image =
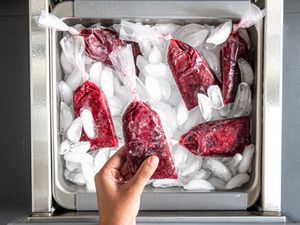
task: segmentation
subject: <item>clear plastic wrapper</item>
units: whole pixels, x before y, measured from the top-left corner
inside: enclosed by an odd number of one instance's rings
[[[190,46],[180,41],[175,39],[171,39],[168,49],[168,63],[186,106],[190,110],[198,105],[198,101],[197,94],[200,93],[206,94],[209,86],[214,85],[220,85],[217,77],[213,74],[208,65],[202,56],[194,49]]]
[[[236,153],[241,153],[246,145],[250,144],[250,117],[241,117],[239,118],[213,121],[205,123],[200,124],[195,126],[181,137],[179,143],[185,147],[194,154],[204,156],[232,156]]]
[[[89,81],[85,81],[75,92],[74,97],[74,111],[76,116],[80,118],[81,110],[87,109],[91,111],[93,116],[94,122],[94,138],[90,139],[83,129],[80,141],[89,141],[91,144],[91,150],[98,148],[110,147],[114,147],[118,146],[118,141],[116,136],[110,111],[106,97],[102,90],[98,88],[95,84]]]
[[[233,26],[232,32],[224,43],[222,44],[220,57],[221,63],[222,85],[224,104],[232,103],[234,100],[237,92],[238,86],[241,81],[241,73],[240,68],[237,61],[241,58],[246,59],[248,58],[248,48],[249,44],[244,40],[238,31],[239,28],[247,28],[252,26],[262,19],[265,13],[265,10],[259,10],[255,5],[251,5],[249,13],[242,17],[239,23]]]
[[[166,178],[173,179],[177,179],[175,168],[171,155],[168,141],[165,134],[159,117],[157,113],[149,107],[146,103],[139,99],[136,90],[136,81],[135,70],[131,47],[128,44],[126,47],[113,51],[110,56],[112,62],[115,69],[123,76],[133,95],[133,101],[130,103],[122,117],[123,127],[123,133],[126,147],[126,153],[130,174],[133,175],[136,173],[140,166],[146,158],[152,155],[158,156],[159,160],[159,164],[155,172],[152,176],[152,179],[162,179]]]
[[[68,31],[73,35],[82,36],[85,44],[85,51],[88,56],[97,61],[101,62],[107,66],[112,66],[111,59],[110,61],[109,55],[113,50],[118,48],[123,47],[128,44],[131,44],[133,53],[135,60],[138,55],[142,55],[140,49],[137,43],[130,42],[120,39],[118,33],[112,29],[100,26],[96,26],[88,28],[84,28],[79,31],[72,27],[67,26],[63,21],[51,14],[45,11],[41,11],[43,12],[36,18],[37,23],[42,26],[62,31]]]

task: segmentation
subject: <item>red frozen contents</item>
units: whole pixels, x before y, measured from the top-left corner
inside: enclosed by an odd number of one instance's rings
[[[208,87],[212,85],[216,84],[220,85],[217,77],[213,74],[208,65],[202,56],[195,49],[188,45],[180,41],[175,39],[171,39],[168,49],[168,63],[174,78],[176,82],[187,108],[190,110],[196,106],[197,106],[198,102],[197,94],[200,93],[206,94]]]
[[[95,122],[94,127],[96,136],[92,140],[88,138],[84,130],[82,132],[81,141],[89,141],[91,145],[91,150],[98,148],[111,147],[115,147],[118,145],[118,141],[115,132],[111,115],[107,100],[105,94],[93,83],[89,81],[85,81],[81,86],[76,89],[74,96],[74,111],[77,117],[80,116],[80,110],[85,108],[89,109],[92,113]]]
[[[241,117],[239,118],[235,118],[223,120],[213,121],[201,124],[195,126],[181,137],[179,143],[185,147],[194,154],[202,156],[232,156],[236,153],[241,153],[246,145],[250,144],[250,117]]]
[[[224,104],[226,104],[234,102],[238,86],[241,81],[240,71],[238,65],[238,58],[247,58],[248,54],[248,50],[247,45],[244,39],[240,37],[238,32],[233,32],[228,38],[226,42],[224,42],[221,48],[220,59],[221,63],[222,85],[222,90],[223,94]]]
[[[134,58],[135,60],[138,55],[142,55],[138,44],[133,42],[129,42],[124,40],[121,40],[118,33],[108,28],[96,27],[98,28],[91,28],[83,29],[79,34],[84,37],[85,45],[85,50],[88,55],[92,58],[103,63],[107,66],[112,67],[112,63],[109,57],[109,53],[110,54],[114,48],[119,48],[123,47],[127,44],[131,44],[133,52]]]
[[[127,108],[124,114],[122,119],[123,123],[123,132],[127,151],[126,153],[129,166],[129,170],[131,175],[135,174],[145,159],[150,156],[154,155],[158,157],[160,161],[158,166],[155,172],[152,177],[152,179],[164,179],[162,178],[176,179],[177,178],[167,139],[163,130],[160,119],[157,113],[150,108],[147,104],[141,101],[133,101]]]

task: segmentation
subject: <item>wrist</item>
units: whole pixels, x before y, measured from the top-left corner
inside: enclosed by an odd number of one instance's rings
[[[118,220],[114,219],[110,218],[111,219],[104,219],[104,218],[99,220],[99,225],[136,225],[136,220],[135,218],[128,220],[127,219],[121,220],[122,219]]]

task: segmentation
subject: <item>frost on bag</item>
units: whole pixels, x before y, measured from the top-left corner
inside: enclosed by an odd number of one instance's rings
[[[214,85],[220,85],[217,77],[213,74],[208,65],[202,56],[194,49],[190,46],[180,41],[175,39],[171,39],[168,49],[168,63],[172,72],[174,78],[179,89],[183,99],[188,109],[190,110],[198,105],[198,101],[197,94],[200,93],[207,94],[207,90],[209,86]]]
[[[250,117],[240,117],[238,118],[229,119],[223,120],[213,121],[205,123],[200,124],[195,126],[185,134],[180,137],[179,143],[185,147],[194,154],[202,156],[232,156],[237,153],[241,153],[245,147],[245,146],[250,144]]]
[[[81,86],[76,89],[74,96],[74,112],[77,117],[81,116],[82,112],[86,109],[91,111],[93,117],[94,123],[94,131],[91,131],[87,134],[85,130],[83,130],[80,140],[83,141],[89,141],[91,144],[91,150],[95,150],[97,148],[114,147],[118,146],[118,141],[116,136],[110,111],[106,97],[102,90],[97,86],[93,83],[89,81],[85,81]],[[91,133],[94,135],[89,135]]]
[[[249,13],[242,17],[239,24],[233,26],[233,30],[226,41],[222,44],[221,48],[220,57],[221,61],[222,87],[223,92],[224,104],[233,103],[237,92],[238,86],[241,81],[241,74],[238,64],[238,60],[241,58],[248,59],[248,49],[246,41],[241,37],[238,31],[239,28],[247,28],[255,24],[264,17],[264,11],[262,11],[258,8],[252,4]]]
[[[123,126],[123,133],[126,146],[126,153],[130,174],[133,176],[137,171],[145,159],[150,156],[155,155],[160,159],[159,164],[151,179],[162,179],[166,178],[173,179],[177,178],[167,139],[165,134],[158,114],[145,103],[139,99],[136,93],[136,81],[134,64],[132,54],[131,46],[129,45],[119,50],[115,50],[112,52],[110,57],[112,61],[113,65],[117,72],[124,76],[124,80],[126,84],[130,89],[133,95],[133,100],[126,109],[122,118]]]
[[[137,43],[121,40],[118,33],[114,30],[109,28],[102,27],[96,26],[98,27],[85,28],[80,31],[66,25],[63,21],[51,14],[43,10],[40,15],[36,18],[37,23],[41,26],[59,30],[62,31],[67,31],[73,35],[83,36],[85,44],[85,53],[93,59],[102,62],[105,66],[113,67],[109,56],[113,49],[123,47],[128,44],[131,44],[133,53],[135,61],[138,55],[142,55],[140,49]]]

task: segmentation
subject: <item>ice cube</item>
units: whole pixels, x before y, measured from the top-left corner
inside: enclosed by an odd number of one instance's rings
[[[192,23],[190,24],[188,24],[183,26],[178,29],[175,35],[175,38],[181,40],[185,40],[183,39],[190,35],[198,32],[204,29],[205,29],[205,27],[201,25]]]
[[[100,79],[100,86],[103,91],[105,94],[107,98],[109,98],[113,96],[114,92],[113,79],[113,75],[112,70],[108,67],[104,67],[101,74]]]
[[[164,63],[158,63],[156,64],[149,64],[145,66],[145,71],[150,75],[161,78],[169,80],[173,78],[172,77],[169,67]]]
[[[252,159],[254,155],[255,150],[255,146],[252,144],[247,146],[246,146],[243,152],[242,156],[242,160],[239,165],[238,172],[241,173],[246,173],[250,167]]]
[[[151,28],[161,33],[162,34],[170,34],[172,37],[181,26],[176,24],[170,23],[165,23],[163,24],[156,24]]]
[[[82,172],[84,177],[86,181],[86,186],[88,190],[93,190],[94,188],[93,189],[94,183],[94,175],[95,177],[93,163],[83,163],[81,164],[82,170]]]
[[[149,55],[149,61],[151,64],[155,64],[163,62],[162,61],[162,55],[160,51],[157,46],[154,46],[151,51]]]
[[[80,139],[82,131],[82,121],[80,117],[79,117],[75,119],[71,124],[67,131],[67,133],[66,135],[69,140],[74,143],[78,142]]]
[[[206,162],[206,165],[207,167],[211,172],[222,180],[226,182],[230,180],[231,178],[231,173],[229,169],[220,161],[213,158],[208,158]]]
[[[89,151],[90,147],[90,143],[85,141],[81,141],[72,145],[71,146],[71,150],[72,152],[81,153],[87,153]]]
[[[136,65],[141,73],[145,73],[145,68],[149,63],[149,62],[144,56],[140,55],[138,55],[136,61]]]
[[[205,121],[210,121],[212,117],[212,104],[210,100],[210,98],[203,94],[199,94],[201,93],[197,94],[199,107],[201,114]]]
[[[152,183],[152,185],[153,187],[166,188],[175,186],[180,187],[182,186],[182,182],[181,184],[180,180],[176,179],[155,179]]]
[[[204,48],[202,48],[201,51],[202,56],[204,57],[209,66],[213,71],[219,80],[220,81],[222,81],[221,76],[220,64],[220,60],[218,56],[212,51],[208,50]]]
[[[146,39],[145,39],[141,42],[139,42],[139,45],[141,49],[142,55],[147,58],[148,58],[152,49],[152,44],[150,40]]]
[[[129,89],[125,86],[121,86],[121,87],[116,88],[115,93],[116,91],[116,96],[121,102],[123,106],[124,104],[124,106],[128,104],[128,103],[132,101],[132,95]]]
[[[93,163],[93,158],[90,154],[86,153],[79,153],[71,151],[70,151],[63,155],[63,156],[65,160],[66,161],[76,163]]]
[[[191,180],[195,180],[200,179],[206,180],[211,176],[211,172],[204,169],[200,169],[202,170],[199,170],[196,174],[192,176]]]
[[[224,105],[221,91],[218,85],[212,85],[207,89],[207,93],[213,108],[216,109],[221,109]]]
[[[192,109],[189,113],[188,118],[184,124],[183,123],[182,130],[185,132],[189,130],[194,126],[200,123],[204,122],[206,121],[202,118],[201,113],[199,110],[199,108],[196,108]]]
[[[232,109],[231,108],[230,116],[233,117],[239,117],[245,115],[247,115],[247,110],[249,106],[251,103],[251,92],[250,88],[247,83],[243,82],[239,84],[237,92]]]
[[[201,45],[205,40],[209,32],[207,29],[203,29],[199,31],[184,37],[182,40],[182,41],[191,46],[195,48]]]
[[[85,183],[85,179],[82,173],[74,173],[67,170],[65,170],[64,175],[66,179],[67,180],[68,180],[78,185],[84,185]]]
[[[136,77],[136,90],[138,94],[144,101],[148,101],[149,97],[147,90],[145,86],[142,81],[141,81],[139,77]]]
[[[110,109],[111,114],[114,118],[114,116],[118,116],[121,112],[123,107],[122,103],[118,97],[114,96],[113,96],[108,99],[108,102]]]
[[[176,113],[173,108],[169,105],[163,102],[160,102],[158,103],[151,108],[156,111],[159,115],[159,116],[162,116],[162,118],[160,117],[160,118],[162,122],[166,122],[172,131],[176,130],[177,128],[177,122]]]
[[[182,100],[181,94],[180,93],[177,87],[178,86],[171,86],[171,92],[170,96],[167,101],[167,102],[173,106],[177,106],[178,102],[181,100]]]
[[[226,41],[230,34],[232,29],[232,22],[230,21],[228,21],[223,24],[220,25],[214,29],[209,37],[206,41],[207,43],[215,45],[219,45]]]
[[[67,105],[71,105],[73,101],[73,94],[72,90],[64,81],[60,81],[59,85],[60,97],[61,101],[65,102]]]
[[[254,74],[253,70],[250,64],[245,59],[241,58],[238,61],[238,63],[241,75],[241,81],[246,83],[250,86],[249,87],[253,84]]]
[[[74,171],[75,172],[81,172],[81,164],[79,163],[75,163],[67,161],[66,162],[66,169],[70,171],[70,172]]]
[[[68,152],[69,150],[70,152],[70,143],[66,138],[65,140],[61,142],[60,146],[60,150],[59,154],[62,155]]]
[[[105,149],[100,149],[97,154],[94,160],[94,174],[98,173],[100,170],[104,165],[108,159],[110,151],[110,149],[108,148],[103,148]]]
[[[183,186],[184,189],[189,190],[198,190],[205,191],[214,190],[215,188],[211,183],[205,180],[201,179],[197,179],[189,181],[186,185]]]
[[[229,168],[233,176],[235,176],[237,172],[239,163],[242,161],[242,155],[240,153],[236,153],[232,159],[231,160],[229,164]]]
[[[177,146],[173,148],[172,155],[175,167],[178,169],[178,168],[182,168],[183,167],[186,160],[189,152],[188,151],[188,150],[183,147],[184,146],[178,145]]]
[[[203,161],[202,157],[196,156],[192,157],[188,157],[186,160],[185,165],[182,169],[181,176],[185,176],[194,174],[195,173],[201,168]]]
[[[83,128],[85,132],[89,139],[94,139],[95,137],[95,124],[92,112],[88,109],[86,108],[82,108],[80,111],[80,115],[82,123]]]
[[[65,83],[72,89],[70,90],[74,91],[82,84],[83,80],[83,76],[82,72],[76,69],[66,78]]]
[[[181,126],[182,125],[187,121],[189,113],[188,109],[187,109],[185,104],[183,100],[180,100],[179,104],[178,104],[176,112],[177,114],[177,122],[178,126]]]
[[[162,94],[162,99],[166,100],[167,98],[168,100],[171,94],[171,89],[170,85],[168,81],[164,79],[161,79],[159,83],[161,92]]]
[[[207,180],[217,189],[220,190],[224,190],[225,188],[225,182],[215,177],[211,177]]]
[[[245,41],[247,44],[248,49],[250,49],[251,45],[251,43],[249,35],[247,29],[243,28],[239,28],[238,30],[240,37],[242,37]]]
[[[63,69],[66,74],[69,74],[74,70],[74,66],[72,64],[67,58],[63,52],[61,52],[60,61],[61,64]]]
[[[227,118],[229,115],[233,106],[233,103],[228,103],[230,104],[226,104],[223,108],[218,111],[219,115],[224,118]]]
[[[62,50],[64,53],[67,59],[77,68],[81,71],[84,71],[85,69],[85,44],[83,38],[80,36],[71,36],[67,35],[61,39],[60,43]]]
[[[160,80],[156,77],[152,76],[147,76],[145,80],[145,86],[149,96],[150,96],[152,101],[155,102],[157,102],[161,100],[162,96],[161,89],[160,91],[159,84]]]
[[[60,111],[60,131],[63,133],[68,129],[72,122],[74,117],[73,118],[73,114],[67,104],[66,104],[62,101],[61,100]]]
[[[102,64],[101,62],[97,62],[93,64],[90,69],[90,81],[92,81],[94,83],[100,88],[100,80],[103,67],[102,68]]]
[[[230,190],[234,188],[240,187],[244,184],[248,182],[250,180],[250,176],[248,174],[244,173],[240,174],[239,174],[231,178],[228,182],[225,187],[225,189]]]

